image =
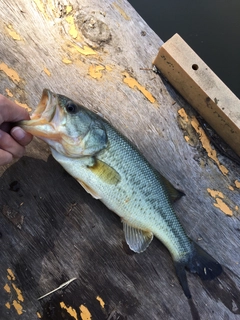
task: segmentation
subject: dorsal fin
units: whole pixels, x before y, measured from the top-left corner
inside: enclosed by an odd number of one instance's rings
[[[162,180],[163,183],[166,189],[171,202],[172,203],[173,203],[178,200],[183,196],[186,195],[182,191],[175,188],[165,177],[161,176]]]
[[[129,225],[124,221],[123,222],[123,229],[125,237],[125,239],[131,250],[138,253],[145,251],[151,242],[153,238],[153,234],[150,232],[144,231],[140,229],[135,228]]]

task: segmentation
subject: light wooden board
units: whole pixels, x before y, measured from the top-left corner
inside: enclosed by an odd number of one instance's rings
[[[217,76],[179,35],[176,34],[171,38],[161,47],[155,60],[154,64],[175,88],[198,112],[212,127],[232,148],[240,157],[240,101],[228,87]]]
[[[18,319],[104,319],[143,319],[197,319],[197,313],[201,319],[238,319],[240,310],[239,274],[239,256],[240,170],[238,166],[219,154],[213,151],[197,122],[193,109],[162,79],[150,70],[160,47],[163,43],[126,1],[109,1],[85,0],[68,2],[63,0],[3,1],[0,6],[0,92],[33,110],[38,102],[44,87],[68,96],[101,114],[136,144],[150,162],[177,187],[187,195],[175,204],[177,214],[189,236],[196,241],[223,265],[225,272],[220,279],[204,284],[195,275],[187,274],[195,308],[189,305],[177,280],[171,258],[159,241],[155,240],[144,254],[133,255],[127,250],[119,218],[98,201],[91,198],[51,157],[45,144],[36,140],[28,147],[26,157],[9,166],[1,167],[0,188],[0,234],[1,238],[0,307],[1,320]],[[78,279],[67,287],[40,301],[38,297],[52,290],[73,277]]]

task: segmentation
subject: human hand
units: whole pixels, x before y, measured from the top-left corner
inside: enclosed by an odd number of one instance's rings
[[[28,112],[24,109],[0,94],[0,165],[4,165],[9,163],[15,158],[19,158],[23,156],[25,150],[25,146],[30,143],[32,139],[32,135],[26,132],[21,128],[13,125],[18,121],[30,119]]]

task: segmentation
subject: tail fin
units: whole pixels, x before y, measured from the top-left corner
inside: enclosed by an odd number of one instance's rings
[[[222,272],[222,266],[213,258],[205,251],[196,244],[192,242],[193,250],[188,257],[189,258],[179,261],[175,261],[176,274],[186,296],[189,300],[191,298],[191,294],[188,286],[185,268],[189,270],[192,273],[197,273],[202,280],[211,280],[219,276]]]

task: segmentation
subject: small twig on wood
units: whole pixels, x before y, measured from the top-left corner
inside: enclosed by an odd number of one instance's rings
[[[37,300],[40,300],[48,296],[49,295],[50,295],[55,292],[61,289],[64,289],[66,287],[72,282],[78,278],[73,278],[71,279],[66,282],[62,284],[57,288],[53,290],[38,298]]]

